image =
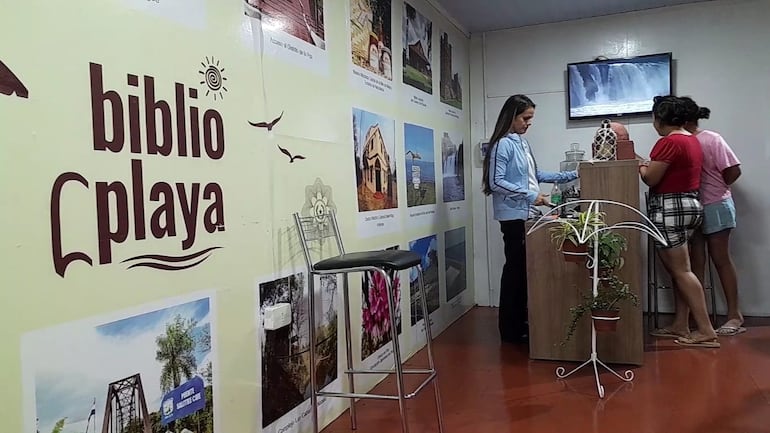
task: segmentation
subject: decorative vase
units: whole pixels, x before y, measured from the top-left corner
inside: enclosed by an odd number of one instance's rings
[[[561,249],[565,261],[570,262],[580,263],[584,262],[586,257],[588,253],[588,248],[586,244],[576,245],[573,241],[569,240],[565,240],[562,244]]]
[[[602,121],[602,122],[600,127],[595,134],[592,145],[593,159],[598,160],[616,160],[617,133],[613,129],[610,120],[606,119]]]
[[[615,332],[617,328],[617,324],[620,319],[618,310],[596,310],[592,309],[591,315],[595,328],[597,332]]]

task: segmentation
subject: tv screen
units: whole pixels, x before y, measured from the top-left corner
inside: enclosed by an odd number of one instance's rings
[[[569,116],[570,120],[586,118],[631,115],[651,113],[654,96],[672,94],[671,52],[624,59],[613,59],[567,64]]]

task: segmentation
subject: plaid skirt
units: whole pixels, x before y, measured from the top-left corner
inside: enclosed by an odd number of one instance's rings
[[[663,245],[656,240],[656,245],[660,248],[673,248],[683,245],[690,239],[694,230],[700,226],[703,218],[703,207],[698,198],[698,192],[651,194],[648,205],[648,217],[665,239],[668,245]]]

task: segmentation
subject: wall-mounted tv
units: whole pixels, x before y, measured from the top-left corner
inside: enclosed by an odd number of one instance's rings
[[[567,77],[569,113],[569,120],[591,118],[646,114],[650,114],[654,96],[672,94],[672,55],[670,52],[620,59],[610,59],[567,64]]]

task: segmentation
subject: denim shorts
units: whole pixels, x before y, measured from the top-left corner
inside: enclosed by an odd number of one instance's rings
[[[733,199],[729,197],[721,201],[709,204],[704,206],[704,211],[702,227],[701,229],[703,234],[707,235],[716,233],[728,229],[736,228],[736,211]]]

